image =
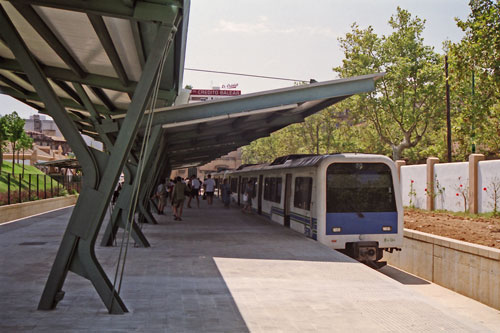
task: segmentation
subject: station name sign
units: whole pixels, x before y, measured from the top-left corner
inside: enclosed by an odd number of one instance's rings
[[[214,90],[208,89],[192,89],[191,91],[191,95],[202,96],[236,96],[241,95],[241,90],[226,90],[212,89]]]

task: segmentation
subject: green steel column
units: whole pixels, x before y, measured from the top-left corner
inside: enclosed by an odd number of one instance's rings
[[[103,168],[102,176],[96,187],[83,187],[79,200],[73,212],[39,304],[39,309],[49,310],[54,308],[62,295],[62,289],[68,270],[72,271],[87,278],[91,281],[110,313],[120,314],[128,311],[118,294],[113,291],[113,287],[96,258],[94,249],[96,238],[104,217],[116,183],[124,165],[134,141],[153,87],[155,76],[163,56],[172,45],[172,34],[176,28],[162,25],[159,29],[151,51],[122,125],[112,151]]]
[[[112,246],[119,228],[122,228],[128,231],[129,229],[129,217],[132,211],[131,201],[132,203],[134,185],[133,183],[137,177],[136,168],[132,168],[128,166],[124,169],[125,173],[125,181],[110,218],[101,242],[101,246]],[[150,247],[150,245],[142,231],[134,220],[131,225],[132,229],[131,235],[136,243],[143,247]]]
[[[125,176],[125,183],[118,198],[116,205],[107,227],[101,243],[102,246],[110,246],[112,245],[119,227],[128,229],[129,222],[129,218],[133,219],[131,224],[132,228],[132,236],[137,243],[144,247],[149,247],[150,245],[146,238],[138,226],[133,216],[130,216],[135,209],[134,204],[134,191],[139,197],[138,204],[140,200],[141,189],[144,185],[144,178],[139,177],[138,171],[138,166],[128,163]],[[155,126],[151,133],[150,142],[144,155],[143,162],[145,165],[143,170],[149,170],[151,166],[150,160],[157,156],[156,151],[156,146],[160,138],[161,130],[161,126]]]
[[[139,210],[141,219],[153,224],[157,223],[150,211],[152,201],[151,197],[155,194],[157,185],[162,177],[164,177],[163,172],[165,166],[160,163],[165,160],[166,148],[164,135],[161,135],[160,139],[157,143],[156,148],[156,154],[149,159],[148,164],[148,169],[150,171],[144,181],[144,187],[140,194],[139,203]]]

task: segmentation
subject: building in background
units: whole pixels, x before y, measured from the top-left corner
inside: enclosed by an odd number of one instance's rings
[[[25,124],[24,128],[27,134],[34,139],[35,143],[40,146],[48,146],[55,150],[61,146],[64,155],[72,152],[71,147],[67,144],[65,139],[53,120],[43,115],[36,114],[25,120]],[[84,141],[90,146],[97,149],[102,150],[102,143],[95,140],[83,134]]]
[[[237,150],[230,153],[212,161],[209,163],[198,167],[188,168],[173,170],[170,178],[173,178],[179,176],[183,178],[189,177],[194,174],[199,178],[203,180],[209,174],[225,170],[234,170],[241,166],[242,162],[241,158],[242,154],[241,148],[238,148]]]

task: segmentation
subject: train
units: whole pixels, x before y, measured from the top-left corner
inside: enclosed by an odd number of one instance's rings
[[[249,181],[253,188],[251,198],[251,209],[256,213],[345,254],[376,269],[384,266],[385,262],[381,261],[384,251],[392,252],[401,250],[403,239],[403,209],[399,183],[399,178],[395,164],[390,158],[381,155],[353,153],[325,155],[291,155],[280,157],[268,164],[243,165],[236,170],[213,173],[219,192],[225,179],[231,188],[231,201],[238,205],[242,205],[245,186]]]

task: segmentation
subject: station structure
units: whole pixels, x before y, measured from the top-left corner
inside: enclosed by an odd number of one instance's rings
[[[42,310],[54,309],[64,295],[62,288],[69,271],[89,279],[110,313],[118,314],[127,312],[126,306],[94,254],[98,234],[103,224],[111,197],[122,171],[125,175],[125,182],[106,230],[103,244],[110,245],[118,228],[127,228],[137,243],[145,247],[150,246],[147,239],[131,216],[137,211],[142,219],[155,224],[149,199],[158,180],[166,177],[175,169],[203,164],[293,123],[302,122],[304,118],[355,94],[373,91],[375,82],[383,73],[317,83],[190,104],[186,103],[182,84],[188,27],[190,0],[125,1],[121,0],[12,0],[0,2],[0,92],[11,96],[52,117],[78,159],[84,176],[80,196],[70,218],[38,306]],[[87,135],[103,143],[104,152],[87,146],[81,135]]]

